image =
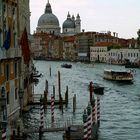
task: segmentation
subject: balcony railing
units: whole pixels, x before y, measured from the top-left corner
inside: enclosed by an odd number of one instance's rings
[[[0,48],[0,59],[5,59],[6,57],[6,52],[4,48]]]
[[[1,48],[0,51],[0,59],[13,58],[17,57],[21,57],[21,49],[19,48],[10,48],[7,50],[6,50],[3,48]]]

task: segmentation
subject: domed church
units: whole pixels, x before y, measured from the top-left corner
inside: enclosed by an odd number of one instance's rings
[[[48,1],[46,5],[44,14],[39,17],[41,18],[39,18],[36,30],[37,33],[44,32],[48,33],[49,34],[59,35],[66,36],[75,35],[73,34],[80,33],[81,31],[81,20],[79,15],[78,13],[75,20],[74,14],[71,18],[69,11],[67,17],[67,19],[63,22],[62,29],[62,33],[60,32],[61,28],[60,27],[58,18],[52,13],[52,10],[49,0]]]
[[[46,32],[50,34],[54,34],[56,35],[60,34],[60,30],[59,21],[57,17],[52,13],[51,4],[50,6],[49,0],[46,6],[44,14],[42,15],[41,16],[38,21],[37,30],[37,32]]]
[[[69,13],[69,11],[67,17],[67,18],[64,22],[62,26],[63,28],[63,34],[66,35],[73,35],[77,33],[80,33],[81,31],[81,22],[79,14],[77,14],[76,21],[74,15],[71,17]]]

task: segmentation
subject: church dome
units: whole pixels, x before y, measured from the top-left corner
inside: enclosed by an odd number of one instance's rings
[[[49,1],[49,0],[48,1],[48,3],[46,5],[44,14],[41,15],[38,21],[38,26],[37,24],[38,28],[37,26],[37,32],[44,32],[58,34],[60,33],[59,21],[57,17],[52,13],[52,9],[50,4]]]
[[[39,18],[38,22],[38,26],[48,25],[52,25],[59,26],[59,22],[58,19],[54,14],[50,13],[46,13],[44,14]]]
[[[71,19],[69,12],[66,20],[65,20],[63,24],[63,28],[75,28],[75,23],[73,19]]]

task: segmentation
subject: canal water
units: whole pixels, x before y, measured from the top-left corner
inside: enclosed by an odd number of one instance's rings
[[[66,89],[67,84],[69,88],[69,101],[68,108],[64,108],[64,114],[58,108],[58,106],[55,106],[55,122],[61,124],[68,123],[72,122],[76,124],[82,124],[82,117],[84,109],[87,107],[89,100],[89,95],[88,86],[90,81],[101,84],[105,87],[104,95],[100,96],[101,107],[101,119],[99,131],[99,140],[140,140],[140,69],[135,69],[134,81],[133,84],[119,83],[111,81],[107,81],[103,79],[103,73],[104,69],[125,69],[124,66],[120,66],[104,64],[97,64],[93,65],[93,64],[76,63],[72,63],[72,69],[61,68],[61,66],[64,62],[40,61],[34,61],[35,66],[39,72],[43,74],[43,77],[39,78],[39,83],[34,88],[34,94],[40,94],[44,92],[46,78],[49,83],[49,99],[53,91],[53,85],[55,85],[56,97],[57,99],[58,95],[58,71],[60,71],[61,77],[61,88],[62,96],[64,96]],[[26,128],[38,128],[40,115],[39,114],[39,108],[35,108],[28,113],[24,114],[24,123]],[[62,140],[62,132],[57,133],[45,133],[43,139],[52,140]],[[45,126],[51,125],[50,105],[45,113]],[[72,101],[74,94],[76,94],[76,99],[77,101],[75,114],[73,114]],[[39,135],[35,134],[30,134],[28,138],[30,140],[37,140]],[[51,77],[50,74],[50,66],[51,68]]]

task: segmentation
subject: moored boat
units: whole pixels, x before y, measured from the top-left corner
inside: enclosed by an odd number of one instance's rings
[[[72,68],[72,65],[70,64],[62,64],[61,67],[66,68]]]
[[[95,94],[98,94],[103,95],[104,93],[104,87],[100,85],[97,83],[92,83],[92,89]],[[89,84],[89,88],[90,90],[90,86]]]
[[[140,68],[140,66],[136,64],[127,64],[126,63],[125,68]]]
[[[110,70],[105,69],[107,70],[104,70],[104,73],[103,78],[107,80],[120,81],[124,81],[129,82],[133,81],[133,73],[132,75],[131,71],[121,70],[114,70],[108,69]]]

